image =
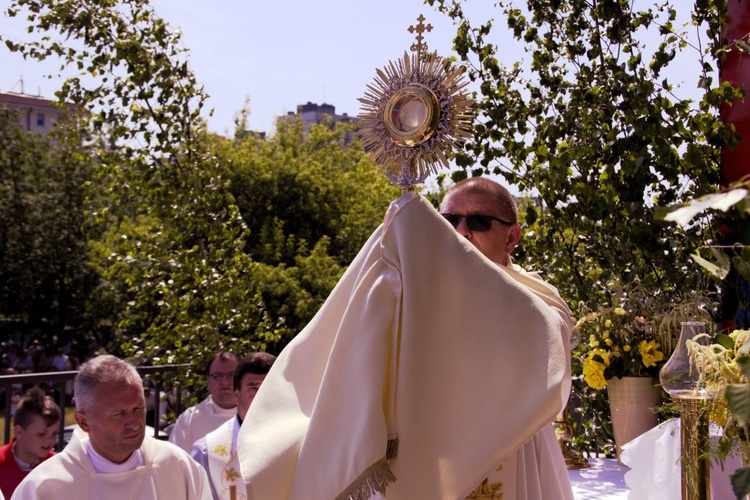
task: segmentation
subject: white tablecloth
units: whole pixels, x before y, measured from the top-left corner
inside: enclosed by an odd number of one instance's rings
[[[589,468],[568,471],[573,490],[575,500],[623,500],[628,499],[629,490],[625,483],[624,475],[629,469],[619,464],[615,459],[597,458],[588,458]]]
[[[681,473],[679,464],[680,452],[680,423],[678,418],[665,422],[625,445],[622,460],[627,466],[621,465],[614,459],[600,458],[589,458],[589,468],[568,471],[576,500],[681,500]],[[728,475],[741,465],[739,457],[730,454],[722,469],[715,461],[711,468],[712,500],[732,500],[735,498]],[[718,439],[717,429],[712,428],[712,439]]]
[[[670,419],[650,430],[623,446],[621,461],[628,467],[632,468],[625,476],[626,483],[633,492],[633,500],[681,500],[681,475],[680,458],[681,452],[679,419]],[[722,467],[714,457],[710,472],[711,499],[719,500],[731,500],[735,498],[729,477],[742,464],[738,454],[730,454]],[[712,424],[710,434],[715,443],[719,438],[721,429]]]

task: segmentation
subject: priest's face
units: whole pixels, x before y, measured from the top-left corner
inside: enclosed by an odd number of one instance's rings
[[[59,421],[48,426],[43,417],[39,415],[34,415],[26,429],[19,425],[14,426],[15,440],[14,451],[17,456],[23,461],[30,464],[37,460],[48,456],[49,452],[53,450],[57,435]]]
[[[211,363],[207,384],[213,401],[222,408],[227,409],[236,407],[235,395],[233,385],[234,372],[237,366],[237,361],[234,359],[224,359],[218,358]]]
[[[240,389],[235,391],[237,403],[237,408],[239,417],[244,420],[246,413],[258,390],[265,378],[267,374],[245,373],[242,378]]]
[[[108,460],[114,463],[121,463],[127,460],[141,445],[145,437],[146,409],[143,387],[140,382],[134,382],[124,386],[113,386],[106,384],[99,384],[94,391],[95,403],[93,408],[84,412],[76,412],[76,419],[81,428],[89,434],[90,442],[95,451]]]
[[[471,230],[466,218],[461,218],[455,227],[456,231],[470,241],[481,253],[494,262],[501,265],[508,265],[508,256],[515,247],[521,235],[521,228],[519,224],[504,225],[493,219],[486,231]],[[487,194],[458,189],[450,192],[445,196],[440,209],[441,213],[449,213],[463,216],[470,215],[489,215],[507,221],[511,220],[508,214],[501,213],[500,208],[492,196]]]

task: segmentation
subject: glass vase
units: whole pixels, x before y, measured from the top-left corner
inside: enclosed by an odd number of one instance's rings
[[[660,384],[673,399],[705,399],[710,396],[706,393],[705,385],[700,379],[700,375],[696,369],[692,367],[686,341],[695,340],[697,336],[707,333],[703,322],[682,322],[679,340],[675,349],[668,361],[661,369],[659,375]],[[709,340],[704,336],[696,341],[701,344],[706,345]]]
[[[704,406],[705,402],[710,396],[698,370],[692,365],[687,346],[688,341],[693,340],[703,345],[709,343],[706,336],[696,339],[700,335],[705,333],[705,325],[699,322],[682,322],[679,341],[672,355],[660,371],[660,382],[665,391],[669,393],[672,399],[680,404],[681,448],[681,492],[683,500],[710,500],[710,460],[708,456],[708,419]]]

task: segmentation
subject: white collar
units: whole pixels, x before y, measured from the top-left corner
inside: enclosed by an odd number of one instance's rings
[[[133,453],[131,455],[125,462],[117,464],[110,461],[103,457],[94,450],[89,439],[86,440],[86,450],[94,469],[97,473],[112,474],[110,473],[126,472],[145,465],[142,452],[141,452],[140,448]]]

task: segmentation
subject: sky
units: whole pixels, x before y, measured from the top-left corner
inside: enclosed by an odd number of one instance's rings
[[[192,70],[209,95],[207,108],[214,108],[214,115],[207,119],[210,130],[220,133],[232,132],[235,115],[249,97],[249,127],[256,131],[272,132],[277,117],[296,111],[298,105],[309,102],[334,105],[337,114],[357,115],[361,112],[358,100],[376,76],[376,70],[401,57],[415,40],[408,30],[422,13],[433,27],[424,40],[430,51],[437,50],[441,56],[450,56],[455,29],[451,20],[420,0],[215,0],[151,0],[157,13],[173,27],[182,30],[184,46],[190,50],[189,60]],[[57,65],[25,61],[2,45],[0,51],[0,92],[20,92],[52,98],[62,80],[42,78],[56,70]],[[0,34],[18,41],[27,39],[23,21],[3,15],[0,19]],[[476,19],[485,19],[496,13],[489,0],[469,0],[464,7]]]
[[[229,136],[233,135],[235,117],[249,97],[248,127],[253,131],[274,133],[277,118],[296,111],[297,106],[308,102],[334,105],[337,114],[359,115],[361,111],[359,99],[374,80],[377,70],[402,57],[416,39],[408,30],[422,14],[433,28],[423,38],[430,51],[436,51],[442,56],[452,56],[452,43],[456,30],[452,20],[419,0],[213,0],[151,0],[157,12],[171,27],[181,29],[184,46],[190,51],[188,56],[191,68],[209,96],[204,112],[209,130]],[[12,53],[2,44],[0,48],[0,92],[19,92],[51,98],[62,83],[60,78],[48,79],[43,76],[55,73],[58,64],[27,61]],[[492,17],[497,17],[490,41],[498,45],[498,60],[509,67],[516,61],[530,59],[523,46],[509,35],[500,11],[492,0],[463,0],[462,7],[474,26]],[[675,74],[669,75],[672,83],[683,82],[688,93],[695,89],[699,68],[694,52],[688,51],[682,62],[670,65]],[[0,35],[20,42],[28,39],[23,19],[8,18],[0,6]],[[636,0],[640,9],[651,1]],[[649,40],[652,47],[660,40]],[[208,116],[208,109],[214,109],[213,116]]]

